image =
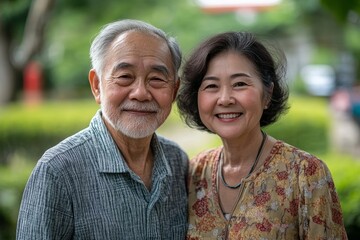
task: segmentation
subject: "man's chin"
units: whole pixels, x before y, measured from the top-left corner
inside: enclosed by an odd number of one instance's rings
[[[152,134],[142,135],[137,135],[127,134],[121,133],[123,134],[129,138],[135,139],[139,139],[137,140],[148,138],[153,136],[154,132],[150,133]]]
[[[120,123],[114,125],[112,124],[111,124],[114,129],[120,134],[124,135],[127,137],[135,139],[140,139],[150,137],[154,134],[157,128],[157,126],[152,126],[152,127],[146,124],[142,124],[138,126],[127,126],[127,127]],[[147,128],[145,129],[141,129],[145,126],[147,126]]]

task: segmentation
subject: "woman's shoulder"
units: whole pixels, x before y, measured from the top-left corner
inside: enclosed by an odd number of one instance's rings
[[[275,144],[272,151],[273,157],[277,165],[280,162],[288,166],[292,166],[297,170],[298,174],[303,174],[307,176],[322,175],[328,175],[329,171],[327,166],[323,160],[312,154],[306,151],[292,145],[288,143],[278,140]]]
[[[318,157],[304,150],[285,142],[280,140],[277,140],[277,141],[274,145],[272,152],[273,152],[278,155],[280,155],[289,160],[296,161],[305,161],[312,160],[322,162]]]
[[[205,150],[199,153],[192,158],[191,159],[190,161],[196,163],[206,161],[212,161],[218,157],[219,157],[220,154],[223,148],[222,146],[218,147]]]
[[[222,147],[218,147],[205,150],[199,153],[192,158],[190,160],[190,168],[193,169],[198,169],[198,171],[200,167],[202,169],[204,168],[213,166],[217,159],[219,159],[221,151],[222,151],[223,147],[221,146]]]

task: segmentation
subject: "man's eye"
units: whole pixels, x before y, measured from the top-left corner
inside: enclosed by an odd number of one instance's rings
[[[113,83],[118,85],[121,86],[126,86],[130,85],[133,81],[133,76],[129,74],[120,74],[113,77]]]
[[[158,77],[153,77],[149,79],[149,85],[153,87],[158,88],[162,87],[166,85],[168,81],[166,79]]]
[[[149,80],[151,81],[166,81],[162,78],[158,77],[154,77]]]
[[[121,79],[128,79],[132,78],[132,76],[127,74],[122,74],[124,75],[120,75],[116,78]]]

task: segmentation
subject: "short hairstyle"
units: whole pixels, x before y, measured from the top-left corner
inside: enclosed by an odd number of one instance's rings
[[[98,35],[94,39],[91,45],[90,50],[90,56],[92,67],[101,77],[105,57],[108,52],[109,47],[118,36],[128,31],[134,31],[152,34],[159,37],[164,40],[167,44],[171,53],[172,60],[175,74],[177,74],[179,70],[181,63],[182,59],[182,55],[178,44],[174,37],[168,36],[165,32],[160,29],[155,27],[152,25],[142,21],[138,20],[129,19],[125,19],[114,22],[108,24],[103,27]]]
[[[261,127],[269,125],[275,122],[281,114],[285,112],[288,108],[287,103],[289,92],[284,80],[286,71],[285,68],[286,60],[284,54],[279,50],[279,59],[275,59],[264,45],[257,40],[253,34],[246,32],[226,32],[212,36],[204,41],[192,52],[187,60],[184,64],[180,87],[177,97],[177,106],[181,117],[188,126],[206,131],[211,132],[201,121],[198,109],[197,95],[203,78],[206,74],[209,62],[216,56],[221,53],[228,51],[234,51],[241,55],[246,57],[254,66],[261,80],[264,87],[264,94],[271,98],[267,108],[263,112],[260,122]],[[271,95],[271,87],[273,83],[273,90]]]

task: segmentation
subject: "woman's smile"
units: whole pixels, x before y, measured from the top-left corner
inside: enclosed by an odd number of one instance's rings
[[[242,114],[243,113],[218,113],[220,114],[216,114],[215,116],[220,119],[223,120],[231,120],[239,118]]]

